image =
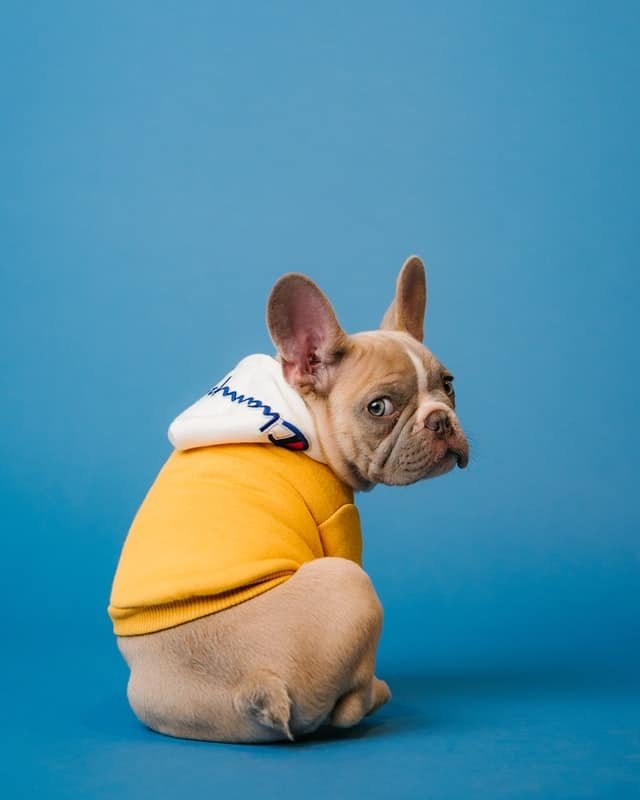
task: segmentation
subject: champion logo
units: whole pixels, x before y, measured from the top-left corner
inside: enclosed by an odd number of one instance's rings
[[[268,419],[258,430],[263,433],[267,433],[269,441],[277,446],[296,451],[306,451],[309,447],[309,443],[303,432],[292,423],[282,418],[280,414],[262,401],[251,396],[246,396],[231,388],[228,384],[232,376],[230,375],[218,386],[214,386],[206,394],[212,397],[219,395],[238,405],[245,404],[249,408],[258,410]]]

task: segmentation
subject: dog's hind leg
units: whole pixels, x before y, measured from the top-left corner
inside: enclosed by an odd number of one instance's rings
[[[391,693],[386,682],[373,677],[366,685],[353,689],[339,699],[330,715],[330,723],[337,727],[351,727],[359,722],[363,717],[371,714],[391,698]]]
[[[188,738],[252,742],[286,739],[311,732],[326,722],[343,727],[352,725],[390,698],[386,684],[374,678],[375,655],[382,622],[382,608],[368,576],[356,563],[340,558],[321,558],[304,564],[289,580],[254,598],[220,612],[154,634],[119,638],[119,645],[132,671],[128,695],[136,715],[148,726],[163,733]]]

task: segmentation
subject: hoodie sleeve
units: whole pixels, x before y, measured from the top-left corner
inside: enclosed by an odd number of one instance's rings
[[[359,512],[354,504],[347,503],[338,508],[325,522],[318,526],[325,556],[342,557],[353,561],[362,566],[362,539]]]

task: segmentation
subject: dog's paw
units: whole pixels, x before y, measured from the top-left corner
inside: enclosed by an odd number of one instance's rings
[[[388,685],[385,681],[384,681],[375,677],[373,679],[373,692],[372,707],[367,713],[367,715],[371,714],[383,705],[391,700],[392,694]]]

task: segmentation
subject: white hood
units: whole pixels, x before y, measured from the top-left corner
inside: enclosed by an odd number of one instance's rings
[[[168,438],[176,449],[183,450],[217,444],[244,443],[269,443],[295,451],[304,452],[317,461],[327,463],[318,444],[312,417],[302,398],[285,380],[281,366],[274,358],[263,354],[254,354],[245,358],[204,396],[184,411],[170,424]]]

